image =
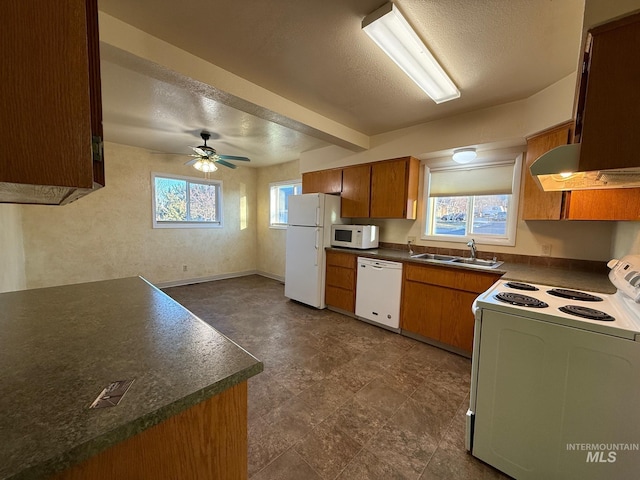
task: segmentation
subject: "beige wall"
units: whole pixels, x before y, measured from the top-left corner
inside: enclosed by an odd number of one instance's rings
[[[370,151],[356,153],[333,147],[302,153],[299,166],[303,172],[354,164],[407,155],[430,159],[456,147],[477,146],[482,150],[521,146],[524,152],[525,138],[530,134],[572,118],[576,76],[574,74],[524,100],[427,123],[374,137]],[[479,246],[480,250],[528,255],[541,255],[542,244],[551,244],[551,256],[592,260],[606,260],[610,258],[612,237],[615,222],[562,222],[518,221],[515,246]],[[380,225],[382,242],[406,243],[408,236],[416,236],[417,244],[450,248],[464,248],[464,243],[419,240],[424,227],[422,221],[394,220],[378,220],[371,222]],[[421,198],[424,181],[422,173],[420,180]]]
[[[24,289],[26,285],[24,266],[24,257],[23,242],[21,220],[21,206],[2,204],[0,207],[0,292],[14,291]]]
[[[292,180],[300,180],[299,161],[294,161],[258,169],[257,186],[258,205],[257,209],[258,255],[258,272],[276,279],[284,280],[285,270],[285,251],[286,229],[269,228],[270,216],[270,183]]]
[[[203,174],[183,165],[183,159],[174,156],[154,155],[143,149],[106,143],[105,150],[107,186],[69,205],[61,207],[35,206],[22,206],[22,216],[26,266],[27,288],[91,281],[137,275],[142,275],[152,282],[157,283],[222,276],[255,271],[257,259],[256,250],[256,169],[241,167],[235,170],[220,168],[213,176],[223,182],[224,229],[152,229],[151,171],[197,177]],[[182,272],[182,265],[187,265],[188,272]]]

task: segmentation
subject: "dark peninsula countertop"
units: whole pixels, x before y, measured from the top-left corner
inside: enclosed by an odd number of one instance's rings
[[[103,450],[260,373],[264,367],[261,362],[142,278],[134,277],[122,279],[4,293],[0,295],[0,376],[2,388],[0,399],[0,479],[41,478],[76,464]],[[117,407],[90,409],[90,405],[112,381],[135,379]]]
[[[384,248],[363,250],[331,247],[326,250],[342,251],[352,253],[362,257],[375,258],[393,261],[418,263],[442,266],[448,268],[468,269],[502,274],[502,279],[542,284],[552,286],[577,289],[603,293],[615,293],[616,289],[609,280],[607,275],[598,273],[576,270],[508,262],[504,263],[497,268],[489,269],[470,266],[462,264],[452,264],[422,259],[412,258],[407,251],[388,248]]]

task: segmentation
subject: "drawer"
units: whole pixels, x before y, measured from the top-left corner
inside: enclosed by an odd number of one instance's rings
[[[501,277],[501,274],[482,272],[470,271],[463,269],[422,265],[407,263],[404,270],[405,274],[405,280],[428,284],[435,285],[476,293],[481,293],[486,290]]]
[[[326,261],[327,265],[356,269],[357,257],[355,254],[338,252],[332,251],[328,251],[326,255]]]
[[[356,273],[354,269],[333,266],[328,264],[327,267],[326,284],[337,287],[354,291],[356,284],[355,277]]]

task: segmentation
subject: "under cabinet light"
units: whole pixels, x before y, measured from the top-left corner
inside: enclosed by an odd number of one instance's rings
[[[440,103],[455,99],[460,97],[460,92],[394,4],[389,2],[365,17],[362,22],[362,28],[377,45],[436,103]]]

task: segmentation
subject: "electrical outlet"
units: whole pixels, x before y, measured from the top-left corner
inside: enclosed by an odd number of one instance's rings
[[[187,272],[188,268],[187,265],[182,265],[182,270],[183,272]]]
[[[542,256],[550,256],[551,254],[551,244],[550,244],[544,243],[546,244],[541,244],[541,252]]]
[[[411,244],[415,244],[416,240],[416,237],[414,236],[408,236],[407,239],[407,241],[411,243]]]

